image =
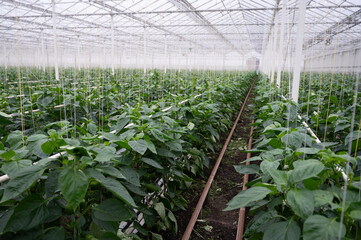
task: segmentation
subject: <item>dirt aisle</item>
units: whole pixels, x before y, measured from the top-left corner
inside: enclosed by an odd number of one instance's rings
[[[254,96],[251,94],[249,99],[237,125],[234,133],[223,158],[205,202],[190,239],[200,240],[209,239],[219,239],[230,240],[235,239],[237,228],[238,215],[239,210],[230,211],[224,212],[227,203],[238,193],[242,190],[243,177],[235,171],[233,166],[238,164],[246,159],[246,154],[239,151],[247,148],[248,144],[250,130],[252,107],[250,105]],[[201,179],[190,188],[184,196],[189,203],[187,211],[177,212],[177,216],[179,229],[177,236],[172,235],[164,236],[163,239],[176,240],[181,239],[193,212],[207,179]],[[210,156],[211,163],[214,164],[227,137],[228,134],[222,137],[216,152]],[[204,173],[208,178],[213,166]]]

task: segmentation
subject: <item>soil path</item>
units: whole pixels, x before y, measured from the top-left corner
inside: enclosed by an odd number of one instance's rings
[[[228,240],[235,239],[237,229],[237,225],[239,210],[230,211],[224,212],[227,203],[238,193],[242,190],[243,177],[235,171],[233,166],[238,164],[246,159],[246,153],[242,153],[241,150],[247,149],[249,137],[251,120],[252,108],[251,104],[253,98],[253,94],[251,94],[243,112],[237,125],[235,131],[224,155],[201,212],[193,231],[190,239],[195,240],[221,239]],[[179,211],[175,213],[178,221],[179,230],[177,235],[171,234],[162,237],[163,239],[172,240],[177,240],[181,238],[189,221],[203,189],[209,175],[218,156],[220,151],[224,144],[228,134],[222,136],[215,153],[209,155],[212,165],[205,173],[206,179],[200,179],[186,192],[184,196],[188,202],[188,207],[186,211]]]

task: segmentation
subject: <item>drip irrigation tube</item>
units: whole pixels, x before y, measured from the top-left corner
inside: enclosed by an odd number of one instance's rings
[[[248,92],[240,110],[238,115],[230,132],[217,160],[208,180],[202,193],[195,209],[183,235],[182,240],[188,240],[190,237],[197,219],[201,210],[212,183],[216,174],[224,154],[230,141],[234,131],[242,113],[249,96],[255,82],[253,82]]]
[[[237,229],[236,240],[241,240],[244,232],[245,216],[246,209],[247,208],[244,207],[240,208],[238,223]],[[248,150],[250,150],[252,149],[253,131],[253,124],[251,127],[250,134],[250,136],[248,146]],[[244,178],[242,191],[248,190],[246,184],[248,183],[248,179],[249,175],[245,173]],[[246,159],[252,158],[251,157],[251,153],[247,153],[247,155]],[[246,165],[248,165],[251,163],[247,162],[246,161]],[[252,124],[254,123],[254,120],[252,120]]]

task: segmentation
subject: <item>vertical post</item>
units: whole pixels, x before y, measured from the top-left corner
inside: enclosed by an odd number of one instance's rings
[[[293,79],[292,94],[292,98],[296,103],[298,102],[299,92],[299,84],[300,80],[301,64],[302,52],[304,33],[305,18],[306,6],[306,2],[308,1],[299,1],[298,19],[297,28],[296,42],[295,51],[294,65],[293,72]]]
[[[271,50],[271,55],[273,58],[277,57],[276,50],[278,35],[278,28],[277,17],[275,17],[275,22],[273,34],[273,39],[271,47],[272,51]],[[275,82],[274,81],[274,77],[276,65],[276,62],[274,58],[273,60],[271,59],[270,58],[271,62],[271,83]]]
[[[146,74],[146,61],[147,49],[146,32],[146,28],[144,25],[143,38],[143,62],[144,74]]]
[[[113,18],[114,18],[113,14],[111,14],[111,59],[112,57],[111,61],[112,75],[116,74],[115,73],[114,64],[115,59],[114,58],[114,22]]]
[[[222,71],[225,71],[225,54],[223,54],[222,63]]]
[[[180,72],[181,66],[181,60],[182,56],[181,52],[180,39],[179,41],[179,45],[178,43],[179,48],[179,52],[178,67],[178,72]]]
[[[286,2],[288,1],[284,1],[283,3],[281,17],[282,18],[281,23],[280,35],[279,50],[279,57],[277,73],[277,78],[276,82],[278,87],[280,87],[281,83],[281,78],[283,61],[284,57],[283,56],[283,51],[284,35],[284,31],[286,19]]]
[[[7,49],[5,45],[6,44],[3,45],[4,55],[5,69],[7,69],[7,65],[8,55],[7,57],[8,53],[7,55]]]
[[[55,0],[52,0],[52,12],[53,24],[54,42],[54,59],[55,73],[55,77],[58,82],[59,80],[59,76],[58,59],[58,53],[57,36],[56,20],[55,5]]]
[[[45,71],[45,57],[46,59],[45,54],[44,40],[43,29],[41,32],[41,48],[42,58],[41,56],[42,60],[42,67],[44,73]]]
[[[167,42],[167,37],[165,34],[164,43],[164,73],[168,72],[167,71],[167,53],[168,49]]]
[[[77,41],[77,59],[76,57],[78,69],[79,71],[81,70],[80,57],[81,56],[80,53],[80,41],[79,36],[78,34]]]

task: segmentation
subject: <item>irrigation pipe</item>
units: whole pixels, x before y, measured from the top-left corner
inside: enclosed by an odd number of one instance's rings
[[[190,237],[197,219],[201,210],[208,193],[215,176],[224,154],[227,148],[235,129],[238,122],[242,113],[249,96],[255,82],[253,82],[248,92],[244,101],[237,117],[230,132],[224,145],[212,171],[208,180],[202,193],[195,209],[183,235],[182,240],[188,240]]]
[[[239,212],[239,216],[237,229],[236,240],[241,240],[244,232],[245,218],[246,209],[245,207],[241,207]],[[252,149],[253,131],[253,124],[251,127],[250,134],[250,136],[248,144],[248,150],[250,150]],[[249,175],[247,174],[245,174],[243,180],[243,186],[242,191],[248,190],[246,184],[248,183],[248,179]],[[251,157],[251,153],[247,153],[247,155],[246,159],[252,158]],[[249,165],[250,163],[251,162],[246,162],[246,165]],[[254,120],[252,120],[252,124],[254,123]]]

